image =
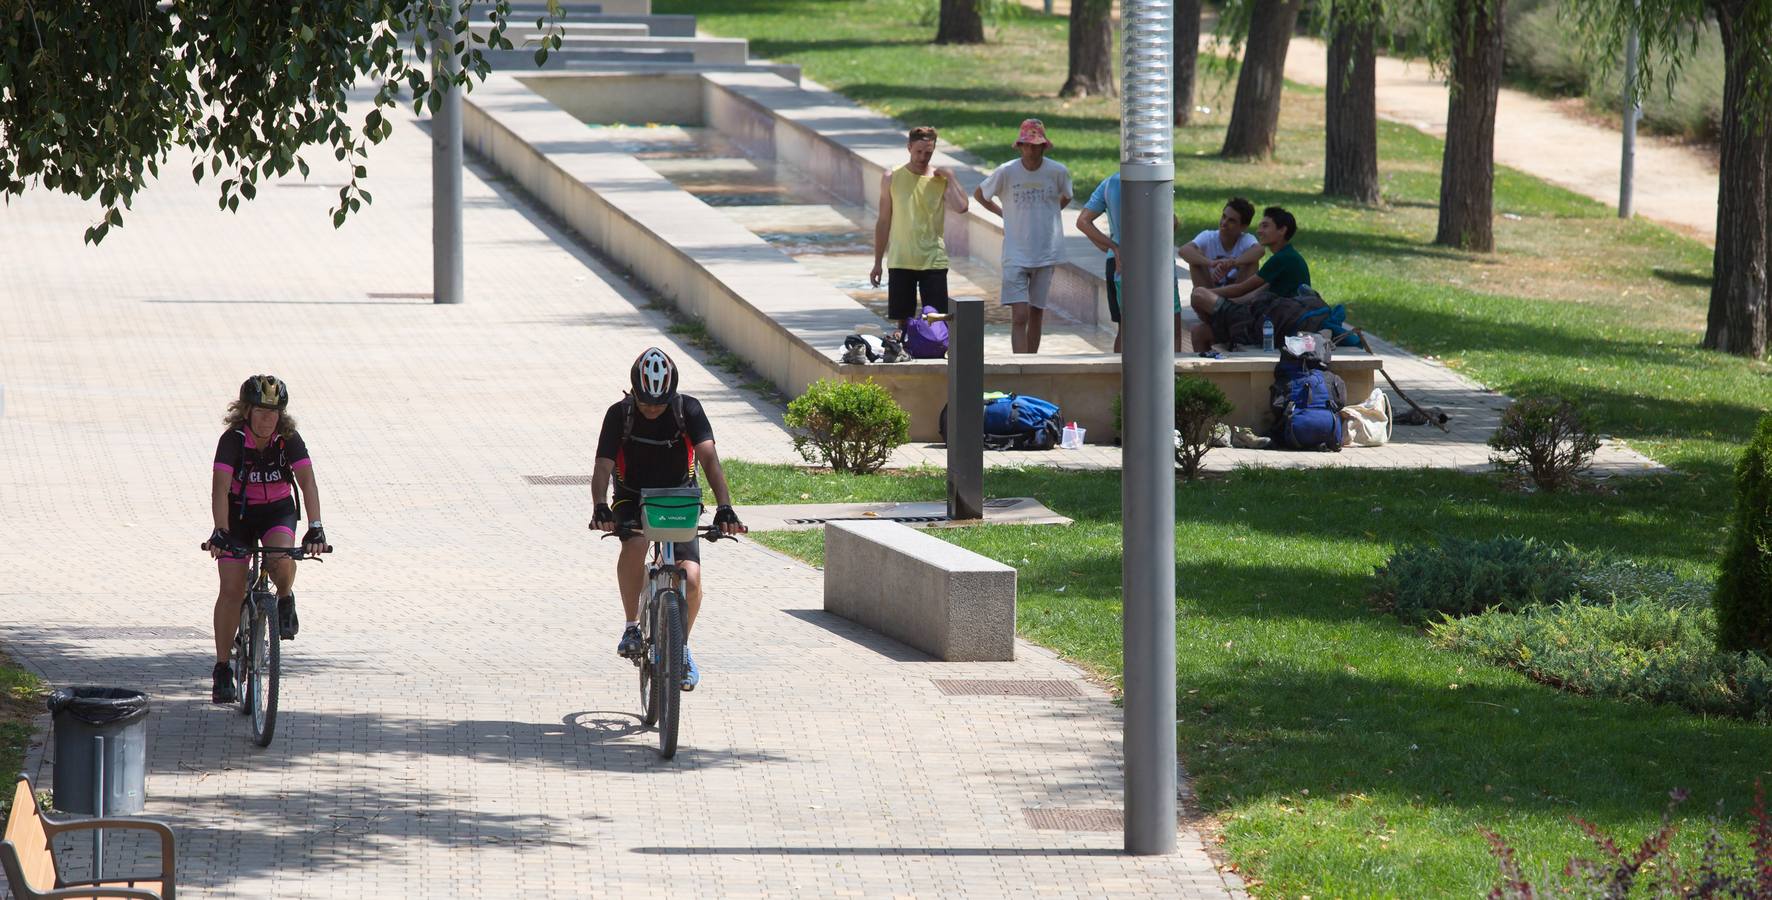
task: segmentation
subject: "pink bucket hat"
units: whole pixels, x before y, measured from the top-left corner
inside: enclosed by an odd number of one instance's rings
[[[1042,121],[1033,117],[1023,121],[1020,127],[1019,135],[1014,146],[1043,144],[1049,149],[1052,145],[1047,137]]]

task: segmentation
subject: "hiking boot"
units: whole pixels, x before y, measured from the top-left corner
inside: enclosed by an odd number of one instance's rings
[[[1266,449],[1271,443],[1271,438],[1255,434],[1252,429],[1244,427],[1237,427],[1232,429],[1230,437],[1230,442],[1233,447],[1244,449]]]
[[[617,651],[619,656],[630,659],[637,659],[643,651],[643,638],[638,625],[627,625],[621,637]]]
[[[233,673],[229,662],[217,662],[212,671],[212,704],[230,704],[236,702]]]
[[[684,658],[685,670],[681,682],[681,690],[686,691],[693,691],[699,683],[699,670],[688,647],[684,646]]]
[[[296,609],[294,596],[292,594],[278,599],[278,610],[279,632],[281,640],[294,640],[299,629],[299,620]]]

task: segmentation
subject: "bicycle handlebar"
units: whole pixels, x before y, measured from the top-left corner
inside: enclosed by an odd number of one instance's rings
[[[255,548],[233,547],[222,547],[223,551],[237,553],[243,552],[250,553],[258,552],[265,553],[281,554],[297,560],[302,559],[317,558],[319,554],[308,554],[302,546],[290,547],[261,546]],[[207,552],[212,549],[212,544],[206,541],[200,544],[200,550]],[[320,553],[331,553],[334,548],[328,543]]]
[[[710,525],[698,530],[696,538],[712,542],[723,539],[730,540],[736,540],[738,536],[724,534],[717,525]],[[618,526],[615,530],[601,535],[603,539],[614,537],[625,539],[632,537],[644,537],[643,531],[630,527]],[[593,530],[597,530],[597,523],[593,522],[588,527]],[[748,533],[748,529],[741,525],[742,533]]]

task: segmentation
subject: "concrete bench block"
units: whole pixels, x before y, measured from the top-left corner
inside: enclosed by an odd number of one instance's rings
[[[947,661],[1006,661],[1014,659],[1016,569],[901,524],[884,521],[840,521],[825,524],[824,609]]]

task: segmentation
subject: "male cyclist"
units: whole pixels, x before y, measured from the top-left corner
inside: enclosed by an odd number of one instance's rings
[[[696,486],[696,466],[704,468],[718,505],[713,521],[723,534],[739,534],[745,530],[734,511],[709,422],[698,400],[677,391],[679,372],[669,356],[657,348],[647,348],[631,366],[631,394],[607,409],[598,441],[592,487],[596,504],[591,526],[607,532],[631,527],[636,533],[623,539],[616,574],[627,623],[616,652],[631,659],[642,651],[642,636],[638,625],[640,596],[644,581],[648,543],[639,533],[641,489]],[[685,573],[686,636],[691,632],[702,600],[698,541],[674,543],[674,557]],[[682,690],[693,690],[699,682],[699,670],[686,644]],[[606,503],[612,473],[615,479],[614,504]]]

